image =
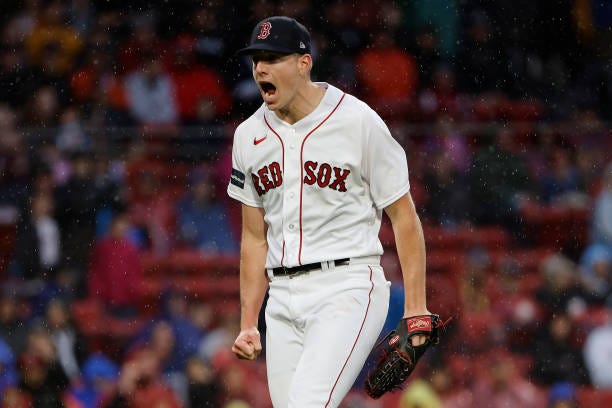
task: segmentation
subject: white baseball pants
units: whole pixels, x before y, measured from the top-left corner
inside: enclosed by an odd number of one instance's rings
[[[337,407],[353,385],[380,333],[388,312],[390,283],[386,279],[377,257],[351,259],[349,265],[335,266],[327,264],[323,271],[319,269],[293,277],[271,278],[266,313],[266,358],[268,382],[272,401],[275,408],[328,408]]]

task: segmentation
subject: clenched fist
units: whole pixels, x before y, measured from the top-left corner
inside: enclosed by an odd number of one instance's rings
[[[256,327],[241,330],[232,347],[232,351],[239,359],[255,360],[262,350],[260,334]]]

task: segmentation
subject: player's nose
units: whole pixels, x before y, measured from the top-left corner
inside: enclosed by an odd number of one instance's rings
[[[266,71],[266,64],[262,61],[255,61],[257,62],[253,62],[253,69],[256,74],[264,74]]]

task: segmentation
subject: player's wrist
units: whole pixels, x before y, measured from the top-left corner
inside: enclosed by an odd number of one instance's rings
[[[241,327],[241,331],[244,332],[254,332],[259,333],[258,327],[255,325],[242,325]]]
[[[417,309],[405,309],[404,312],[403,318],[408,318],[416,316],[430,315],[431,313],[426,309],[428,308],[421,308]]]

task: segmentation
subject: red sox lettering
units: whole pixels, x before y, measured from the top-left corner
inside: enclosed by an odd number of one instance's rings
[[[332,166],[327,163],[320,163],[307,160],[304,164],[304,170],[305,176],[303,182],[306,185],[314,185],[315,183],[322,188],[328,187],[333,190],[343,192],[347,192],[346,182],[351,170]],[[281,186],[283,181],[281,168],[278,162],[273,162],[268,165],[262,167],[255,173],[251,174],[253,184],[258,195],[261,196],[267,192],[277,187]]]
[[[316,182],[320,188],[328,187],[341,192],[345,192],[347,191],[345,182],[351,170],[334,167],[326,163],[322,163],[319,167],[318,162],[306,161],[304,165],[304,171],[306,172],[306,176],[304,179],[304,183],[308,185],[312,185]],[[334,181],[330,184],[332,174],[333,170]],[[315,176],[315,170],[317,173]]]
[[[278,162],[273,162],[268,165],[261,168],[257,171],[257,174],[251,174],[252,179],[253,183],[258,195],[261,196],[270,190],[282,185],[282,173],[281,168]]]

